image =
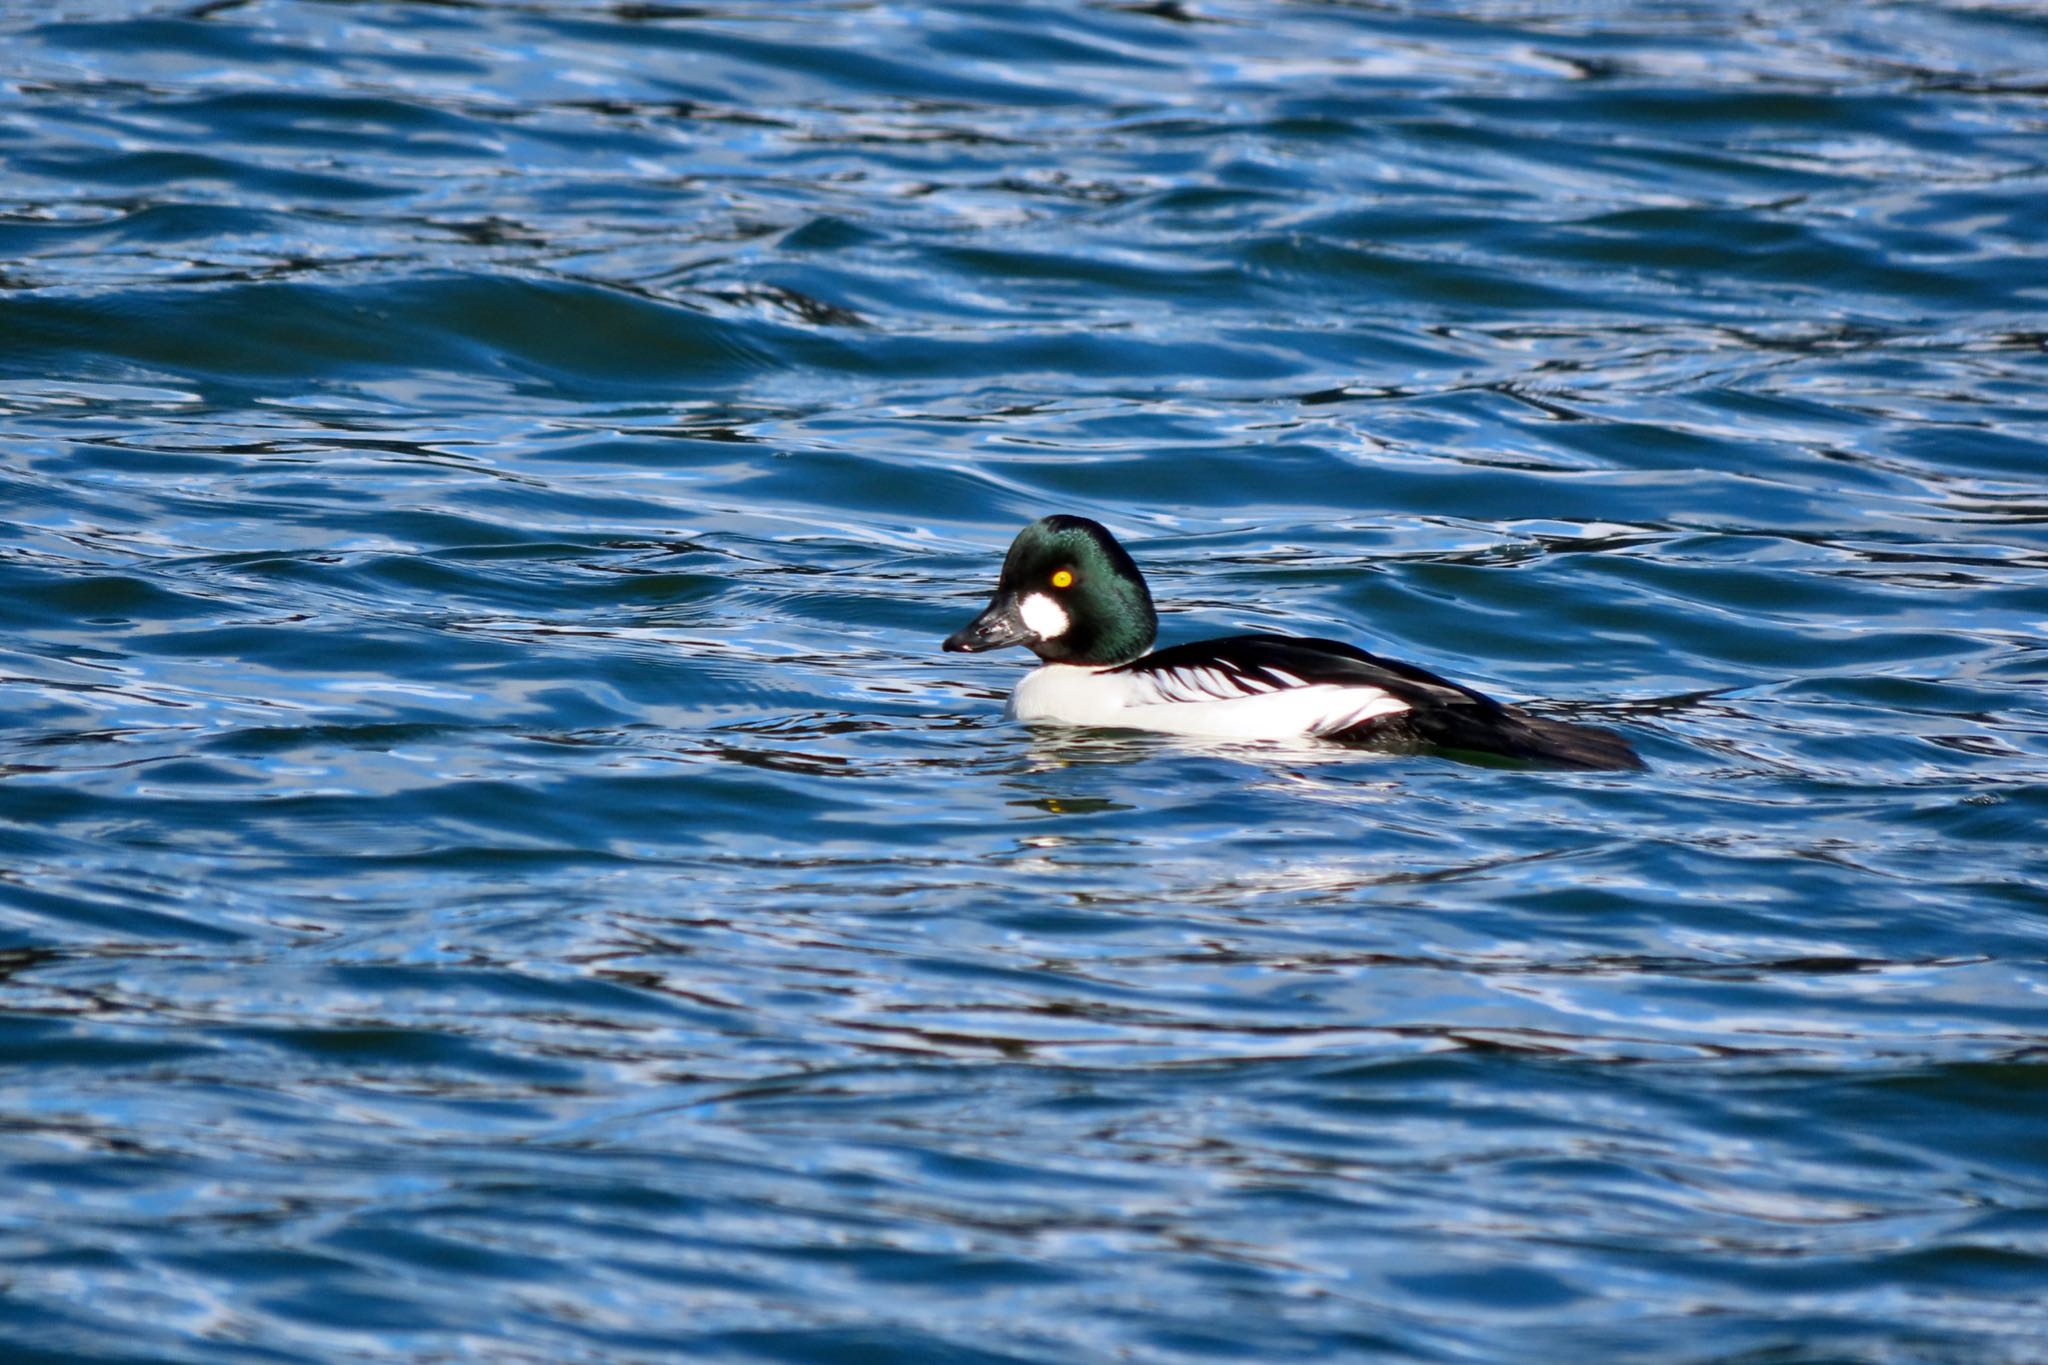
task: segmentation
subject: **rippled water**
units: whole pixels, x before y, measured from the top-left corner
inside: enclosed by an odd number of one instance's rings
[[[0,1330],[12,1360],[331,1361],[2039,1360],[2048,1357],[2048,332],[2048,18],[2027,4],[982,5],[79,3],[0,14]],[[943,656],[1023,521],[1057,509],[1108,521],[1151,571],[1169,642],[1242,628],[1335,635],[1631,734],[1648,774],[1517,773],[1412,757],[1015,728],[999,712],[1025,658]]]

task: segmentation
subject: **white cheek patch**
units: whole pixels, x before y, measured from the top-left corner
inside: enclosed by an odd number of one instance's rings
[[[1066,612],[1056,601],[1042,593],[1033,593],[1023,598],[1018,609],[1020,619],[1041,640],[1057,640],[1067,632],[1070,622]]]

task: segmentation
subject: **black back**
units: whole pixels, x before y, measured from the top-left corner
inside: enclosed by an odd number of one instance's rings
[[[1377,656],[1344,642],[1318,638],[1246,634],[1172,647],[1119,666],[1114,672],[1141,674],[1208,670],[1226,679],[1250,678],[1271,687],[1290,686],[1273,669],[1306,683],[1372,688],[1394,696],[1409,706],[1405,712],[1373,718],[1328,738],[1395,750],[1441,749],[1594,770],[1637,769],[1644,765],[1626,739],[1612,731],[1534,716],[1415,665]]]

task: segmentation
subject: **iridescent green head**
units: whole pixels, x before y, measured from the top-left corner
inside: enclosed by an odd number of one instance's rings
[[[1044,661],[1108,667],[1143,656],[1156,638],[1157,616],[1144,580],[1132,558],[1103,526],[1086,518],[1054,514],[1031,524],[1019,533],[1008,552],[992,603],[972,622],[944,642],[944,649],[955,652],[980,652],[1018,644],[1027,645]]]

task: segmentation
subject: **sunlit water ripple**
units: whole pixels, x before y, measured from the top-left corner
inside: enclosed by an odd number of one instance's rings
[[[1101,5],[145,4],[79,0],[0,16],[0,1257],[8,1361],[1131,1361],[1284,1360],[2037,1361],[2048,1355],[2048,574],[2048,19],[2025,5]],[[1247,627],[1339,636],[1631,734],[1648,774],[1517,773],[1424,758],[1017,729],[999,718],[1023,658],[943,656],[1024,520],[1059,509],[1111,523],[1151,570],[1170,641]]]

